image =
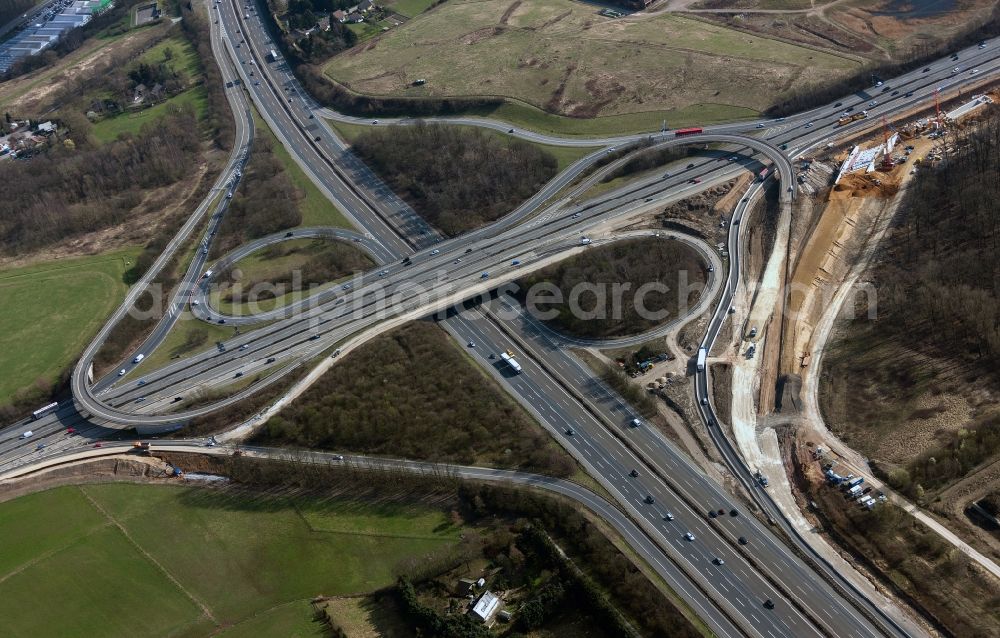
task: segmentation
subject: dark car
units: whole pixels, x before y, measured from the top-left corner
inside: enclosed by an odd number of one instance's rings
[[[738,540],[739,544],[743,545],[747,545],[748,544],[748,540],[745,537],[741,536]]]
[[[465,251],[466,254],[471,253],[473,249],[471,248],[467,248]]]
[[[651,495],[647,495],[645,498],[645,502],[648,504],[652,504],[654,503],[654,499]]]
[[[923,69],[922,72],[925,73],[930,71],[930,67],[927,67]]]
[[[695,164],[691,163],[692,164],[688,164],[687,167],[689,169],[694,168]]]
[[[272,363],[276,361],[275,357],[269,357],[266,362],[268,363]]]
[[[710,510],[708,513],[708,516],[713,519],[717,517],[717,515],[715,511],[714,510]]]
[[[318,136],[315,136],[314,140],[318,142],[319,141],[321,140],[321,137],[317,135]]]
[[[638,473],[636,469],[632,469],[630,473],[631,476],[634,477],[638,477]]]
[[[718,515],[722,516],[725,514],[725,510],[722,508],[721,508],[717,510]]]
[[[835,105],[835,107],[840,107],[842,106],[842,102],[837,102]]]
[[[239,378],[243,376],[243,372],[237,372],[236,374],[235,372],[234,378]]]
[[[316,334],[314,334],[308,339],[311,340],[315,340],[319,339],[320,335]]]
[[[739,514],[738,510],[735,509],[735,508],[730,510],[730,515],[734,517],[738,516]]]
[[[774,609],[774,604],[771,599],[768,599],[763,602],[765,608],[770,609]]]
[[[285,237],[291,237],[293,236],[293,232],[289,231],[290,232],[286,232]]]

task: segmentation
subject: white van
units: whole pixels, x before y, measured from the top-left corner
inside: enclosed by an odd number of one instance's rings
[[[133,359],[133,363],[136,364],[140,363],[144,358],[144,354],[139,354]]]

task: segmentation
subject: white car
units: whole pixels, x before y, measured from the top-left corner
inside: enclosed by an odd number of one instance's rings
[[[977,69],[972,69],[970,73],[970,75],[974,75],[979,73],[979,70]]]
[[[20,435],[20,439],[25,439],[30,437],[33,435],[33,431],[29,430],[24,432]]]
[[[121,369],[118,373],[119,378],[120,377],[125,375],[126,374],[126,370],[125,369]]]
[[[684,538],[688,541],[694,541],[695,537],[691,532],[687,532],[686,534],[685,532]]]
[[[674,520],[674,516],[671,512],[667,512],[664,516],[664,519],[668,521],[672,521]]]
[[[436,255],[440,253],[440,250],[438,249],[433,249],[430,254],[433,256],[434,255]]]

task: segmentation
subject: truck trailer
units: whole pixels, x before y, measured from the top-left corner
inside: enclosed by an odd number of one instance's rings
[[[697,371],[702,373],[705,369],[707,356],[707,351],[705,347],[701,347],[698,352],[697,363]]]
[[[501,353],[501,359],[508,364],[515,374],[519,374],[522,372],[522,368],[519,363],[515,360],[513,351],[508,350],[508,351]]]

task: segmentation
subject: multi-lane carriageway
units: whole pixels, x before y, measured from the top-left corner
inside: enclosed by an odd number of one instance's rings
[[[568,212],[564,215],[559,215],[557,210],[537,216],[548,221],[535,227],[542,232],[531,237],[531,241],[536,243],[536,251],[548,249],[560,249],[567,253],[576,244],[575,240],[579,232],[611,218],[617,219],[624,215],[640,212],[646,199],[651,199],[652,205],[647,208],[661,205],[668,200],[685,196],[708,185],[726,179],[736,172],[732,167],[713,165],[711,161],[700,161],[695,168],[681,172],[675,179],[643,183],[612,193],[597,201],[585,203],[580,209],[582,213],[576,222],[570,222]],[[456,282],[455,288],[463,292],[475,290],[474,285],[479,269],[494,264],[500,266],[500,271],[493,270],[495,279],[482,287],[488,287],[511,273],[504,273],[503,268],[511,250],[521,247],[516,243],[510,241],[510,236],[505,238],[502,233],[498,233],[495,238],[490,237],[488,232],[481,232],[471,238],[457,238],[440,247],[441,254],[436,261],[428,255],[429,250],[424,250],[414,258],[414,263],[418,265],[418,258],[425,268],[419,274],[425,276],[435,269],[443,269],[451,282]],[[271,125],[279,127],[276,131],[286,144],[303,136],[301,128],[307,118],[299,114],[297,120],[295,111],[285,110],[284,104],[294,104],[293,108],[304,108],[308,111],[310,107],[307,100],[303,100],[300,96],[292,102],[285,102],[275,97],[272,85],[279,82],[287,86],[296,86],[280,64],[257,66],[258,72],[268,76],[268,81],[259,87],[267,86],[272,88],[268,106],[274,107],[280,102],[282,108],[276,111],[260,107],[264,102],[261,95],[257,95],[258,85],[245,83],[254,100],[262,110]],[[797,150],[803,149],[821,142],[831,135],[830,122],[814,112],[798,118],[789,118],[784,122],[768,126],[768,141],[777,144],[783,143],[788,144],[790,149]],[[394,227],[387,233],[385,229],[393,226],[391,215],[381,214],[373,214],[371,210],[374,206],[367,200],[361,204],[346,207],[358,223],[371,233],[376,240],[386,237],[387,244],[394,235],[399,243],[400,232],[398,227]],[[796,626],[796,618],[783,616],[795,607],[794,603],[783,598],[779,601],[786,611],[775,610],[769,613],[781,620],[765,629],[761,628],[760,635],[766,635],[774,630],[780,635],[796,635],[786,633]],[[216,378],[224,378],[236,368],[231,367],[227,368],[225,363],[211,366],[205,366],[205,370],[195,372],[199,374],[207,374],[203,379]],[[308,345],[288,348],[286,343],[273,341],[265,346],[278,348],[290,358],[297,358],[310,351]],[[466,253],[458,251],[465,247],[473,248],[478,257],[458,257],[467,265],[463,268],[448,268],[449,264],[454,265],[450,260],[456,255]],[[221,30],[228,19],[233,25],[238,24],[239,17],[224,3],[221,10],[223,15]],[[863,631],[864,621],[849,621],[845,615],[845,624],[835,623],[835,626],[847,628],[858,622],[859,635],[874,635],[869,627]],[[406,269],[394,264],[391,272],[399,276],[394,285],[405,285],[408,280]],[[247,48],[253,49],[257,48],[254,39],[258,35],[244,23],[241,29],[249,36]],[[366,184],[352,186],[351,194],[361,200],[366,199]],[[811,616],[817,617],[810,622],[816,623],[815,627],[823,627],[821,613],[814,608],[815,601],[809,601],[808,607],[812,608]],[[114,390],[107,395],[110,399],[117,396],[119,400],[128,399],[128,388],[123,385],[121,389]],[[717,540],[717,536],[707,529],[705,537],[698,536],[698,543],[706,543]],[[294,335],[310,328],[309,324],[300,324],[292,326],[289,335]],[[936,80],[931,76],[917,76],[911,80],[903,79],[914,84]],[[909,103],[900,103],[895,107],[890,107],[891,99],[886,102],[887,113],[909,107]],[[686,180],[696,176],[702,178],[702,184],[695,188],[688,187]],[[364,297],[354,294],[349,301],[353,304],[363,305]],[[319,162],[316,158],[303,157],[295,154],[300,163]],[[232,38],[228,42],[230,54],[239,57],[239,50],[234,48]],[[609,470],[606,476],[598,472],[599,478],[610,481],[616,476]],[[825,610],[828,615],[833,609],[836,616],[842,613],[835,604]],[[724,591],[716,586],[713,591],[720,599],[725,599]],[[650,461],[643,453],[643,461],[650,464],[651,469],[660,468],[654,461]],[[556,399],[565,402],[569,405],[574,402],[572,398],[566,395]],[[331,180],[319,179],[329,191],[335,191],[330,185]],[[835,118],[840,111],[839,107],[834,109],[826,119]],[[171,387],[170,379],[164,379],[164,390]],[[590,445],[597,445],[600,438],[595,434]],[[798,580],[789,575],[782,579],[793,583]],[[601,445],[614,446],[609,438],[607,441],[600,441]],[[815,579],[812,574],[807,573],[806,584]],[[557,391],[552,386],[544,396],[549,396]],[[240,69],[246,80],[246,66],[241,64]],[[325,127],[320,122],[318,130],[322,137]],[[896,88],[901,80],[886,83]],[[727,608],[723,615],[728,619],[732,610]],[[811,117],[812,126],[806,127],[807,117]],[[727,546],[723,544],[713,548],[721,551]],[[755,594],[765,592],[751,587]],[[551,232],[553,238],[544,237],[546,232]],[[319,168],[311,174],[316,179]],[[321,345],[325,338],[321,337],[317,346]],[[347,334],[342,330],[336,337]],[[409,274],[416,273],[418,269],[412,269]],[[285,72],[285,78],[276,77]],[[232,346],[238,346],[241,342],[234,342]],[[315,151],[318,157],[322,148]],[[531,211],[521,213],[526,217]],[[364,277],[357,283],[364,284]],[[983,72],[984,64],[978,64]],[[746,129],[748,125],[740,125],[742,129]],[[746,569],[754,569],[746,563]],[[625,454],[623,447],[618,453]],[[428,283],[431,279],[425,279],[423,283]],[[242,358],[234,355],[233,360]],[[840,600],[834,595],[832,600]],[[937,82],[945,81],[938,77]],[[252,356],[261,355],[259,351]],[[788,583],[789,588],[796,586]],[[260,88],[260,92],[264,93],[264,88]],[[333,330],[327,332],[333,336]],[[925,95],[919,99],[927,99]],[[963,57],[968,53],[963,51]],[[972,65],[977,62],[967,62]],[[591,140],[588,144],[596,143]],[[236,348],[230,347],[231,352]],[[343,204],[343,197],[339,201]],[[826,600],[827,593],[822,600]],[[622,486],[621,490],[628,489]],[[957,82],[953,77],[952,82]],[[692,520],[691,525],[696,525]],[[556,244],[554,248],[550,244]],[[273,74],[277,79],[271,77]]]

